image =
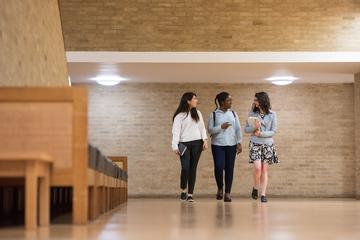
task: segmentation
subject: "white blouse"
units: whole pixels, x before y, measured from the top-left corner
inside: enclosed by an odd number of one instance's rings
[[[198,109],[197,112],[199,116],[199,121],[197,122],[191,118],[191,113],[189,113],[186,117],[186,113],[180,113],[176,115],[173,123],[172,132],[173,137],[172,138],[172,148],[174,151],[178,149],[178,146],[179,142],[185,142],[197,140],[205,140],[207,139],[207,135],[206,130],[201,112]]]

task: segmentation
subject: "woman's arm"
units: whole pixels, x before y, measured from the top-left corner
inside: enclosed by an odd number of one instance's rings
[[[271,113],[273,114],[273,118],[271,123],[271,127],[269,131],[264,131],[260,132],[260,137],[265,138],[270,138],[274,136],[277,130],[277,116],[275,112]]]
[[[237,143],[240,144],[238,143],[242,143],[242,136],[243,138],[242,134],[240,121],[238,116],[236,112],[235,114],[236,118],[235,119],[235,123],[236,127],[235,125],[236,129],[235,127],[236,131],[235,131],[236,133]]]
[[[200,124],[200,128],[201,136],[204,141],[207,140],[207,134],[205,126],[202,115],[200,111],[198,111],[199,118]]]
[[[255,131],[255,127],[253,127],[249,125],[247,120],[246,119],[245,132],[246,133],[253,133]],[[251,113],[249,113],[248,116],[249,118],[251,115]]]
[[[214,120],[213,113],[211,113],[209,117],[208,124],[208,132],[212,135],[219,134],[217,133],[221,132],[221,125],[215,126],[214,125]]]
[[[174,151],[178,150],[178,146],[180,138],[181,124],[181,122],[179,114],[175,117],[172,128],[172,148]]]

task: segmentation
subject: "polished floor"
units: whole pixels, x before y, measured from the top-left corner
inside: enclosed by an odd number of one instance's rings
[[[87,226],[57,225],[52,225],[48,228],[40,228],[35,232],[27,232],[21,227],[0,229],[0,239],[91,239],[130,240],[135,239],[144,240],[177,239],[181,240],[242,239],[246,240],[257,239],[286,240],[315,239],[333,239],[360,240],[360,201],[345,199],[303,199],[299,200],[279,199],[272,199],[265,204],[247,199],[236,199],[231,203],[226,203],[210,199],[198,199],[193,203],[181,202],[174,199],[130,199],[128,203],[101,217]]]

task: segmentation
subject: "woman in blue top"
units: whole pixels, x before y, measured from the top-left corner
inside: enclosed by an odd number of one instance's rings
[[[218,190],[216,196],[217,200],[221,200],[224,198],[224,202],[231,202],[230,194],[233,180],[233,176],[236,154],[241,153],[242,149],[241,143],[242,139],[241,126],[237,114],[231,110],[232,103],[232,99],[229,93],[225,92],[221,92],[215,97],[216,110],[210,115],[208,123],[208,130],[211,135],[212,143],[212,151],[214,162],[214,169]],[[224,197],[223,182],[223,173],[225,170],[225,195]]]
[[[274,145],[273,137],[277,130],[277,116],[275,112],[271,111],[271,106],[268,94],[264,92],[260,92],[255,94],[254,102],[252,107],[252,111],[249,112],[249,117],[256,118],[255,125],[251,126],[248,119],[245,129],[245,132],[251,134],[249,146],[249,156],[250,158],[249,163],[254,163],[254,186],[252,192],[252,199],[258,199],[258,190],[261,186],[261,202],[267,202],[266,191],[268,180],[268,165],[279,162]]]

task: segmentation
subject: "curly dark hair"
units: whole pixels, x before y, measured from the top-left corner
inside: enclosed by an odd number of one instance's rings
[[[265,92],[259,92],[255,94],[255,96],[257,99],[259,103],[261,109],[267,114],[269,114],[271,109],[271,106],[270,99],[267,93]],[[259,108],[255,106],[255,103],[252,108],[252,111],[259,114],[260,110]]]

